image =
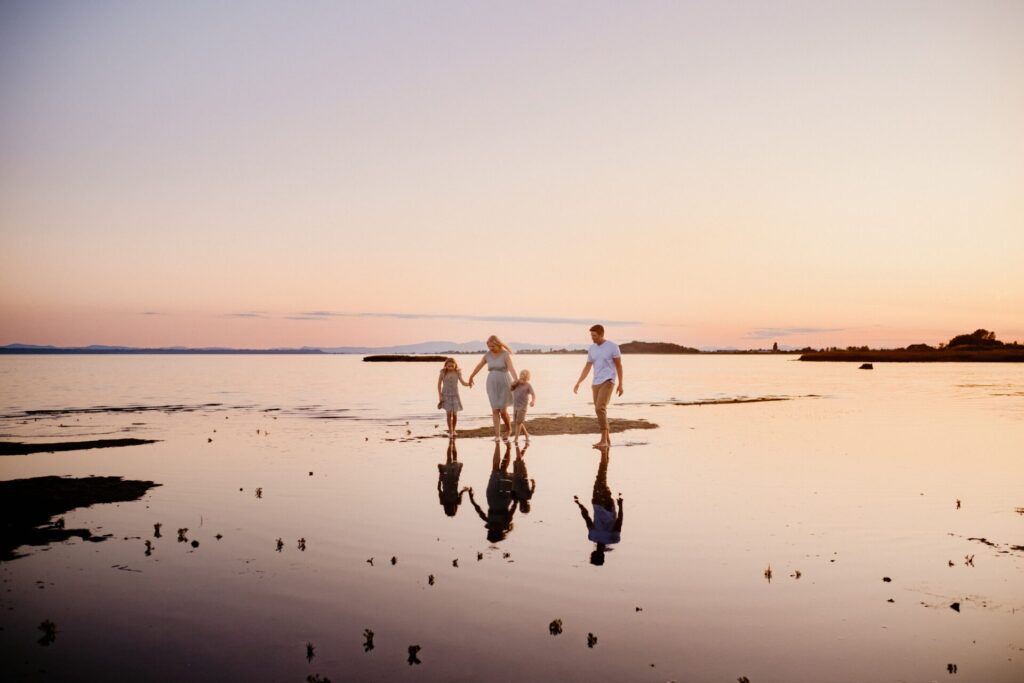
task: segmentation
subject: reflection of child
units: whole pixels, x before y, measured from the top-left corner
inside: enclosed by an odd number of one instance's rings
[[[588,529],[588,539],[597,544],[590,558],[591,563],[597,566],[603,565],[607,546],[620,542],[623,519],[623,500],[620,494],[617,499],[618,514],[607,481],[607,470],[609,462],[609,450],[604,447],[593,489],[592,500],[594,514],[593,519],[575,495],[574,502],[578,506]]]
[[[458,489],[460,475],[463,464],[457,460],[457,454],[454,440],[449,440],[447,449],[446,462],[438,465],[439,475],[437,486],[440,504],[442,505],[447,516],[455,516],[463,494]]]
[[[530,436],[525,426],[525,422],[528,402],[531,407],[535,405],[536,395],[530,383],[531,373],[525,369],[520,372],[518,380],[511,385],[513,397],[514,414],[513,419],[513,429],[516,442],[521,431],[525,436],[525,442],[529,443]]]
[[[513,496],[518,503],[520,511],[524,514],[528,514],[531,509],[530,501],[534,493],[536,485],[535,480],[529,479],[525,462],[524,457],[527,447],[520,449],[517,446],[516,453],[516,458],[513,463]]]
[[[504,457],[500,459],[500,443],[495,445],[492,463],[492,470],[488,483],[486,493],[488,509],[486,514],[477,503],[474,497],[472,487],[468,488],[471,503],[480,517],[485,523],[487,530],[487,538],[489,542],[496,543],[504,539],[513,526],[512,520],[518,503],[512,494],[512,481],[507,472],[510,462],[510,446],[506,447]]]
[[[465,386],[470,386],[467,382],[463,380],[460,370],[454,358],[447,358],[440,373],[437,386],[438,394],[438,408],[445,410],[449,437],[454,439],[457,420],[457,413],[463,409],[459,394],[458,387],[460,383]]]

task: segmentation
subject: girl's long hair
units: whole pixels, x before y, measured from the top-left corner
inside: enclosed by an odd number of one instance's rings
[[[447,368],[448,363],[451,362],[454,367],[453,371],[456,373],[460,373],[460,369],[456,360],[456,359],[450,357],[445,359],[441,372],[445,374],[450,371]]]
[[[507,352],[512,356],[513,352],[511,348],[495,335],[491,335],[487,340],[487,344],[489,345],[492,343],[496,345]]]

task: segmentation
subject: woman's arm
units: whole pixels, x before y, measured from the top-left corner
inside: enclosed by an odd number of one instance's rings
[[[458,373],[458,379],[461,384],[465,386],[470,386],[470,383],[464,380],[462,374],[461,369]]]
[[[469,488],[468,490],[470,501],[473,506],[480,517],[485,523],[488,521],[486,515],[480,507],[476,502],[474,498],[472,488]]]
[[[468,386],[472,387],[474,378],[479,371],[485,366],[487,361],[485,356],[481,358],[481,359],[472,372],[468,381]]]
[[[518,376],[514,367],[511,355],[506,350],[506,365],[507,369],[510,374],[513,381],[518,381]]]

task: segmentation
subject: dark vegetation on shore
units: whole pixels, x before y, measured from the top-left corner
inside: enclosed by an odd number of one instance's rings
[[[1024,345],[1015,342],[1005,343],[996,339],[995,333],[984,329],[979,329],[972,333],[957,335],[947,343],[941,343],[936,347],[922,343],[894,349],[871,349],[867,347],[849,347],[845,349],[833,348],[803,353],[800,357],[800,361],[837,361],[869,363],[874,362],[1024,362]]]
[[[22,455],[40,452],[49,452],[119,447],[156,443],[156,440],[131,438],[124,438],[120,439],[104,439],[84,441],[53,442],[43,443],[29,443],[0,441],[0,456],[7,456]]]
[[[105,540],[106,536],[96,536],[88,529],[66,529],[62,518],[50,523],[53,517],[75,509],[101,503],[127,502],[139,499],[151,488],[160,485],[150,481],[127,480],[115,476],[74,478],[53,476],[0,481],[0,561],[7,561],[23,556],[13,552],[22,545],[45,545],[75,537],[95,542]]]

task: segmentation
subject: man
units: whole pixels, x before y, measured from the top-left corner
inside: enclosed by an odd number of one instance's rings
[[[601,433],[601,440],[593,446],[596,448],[605,448],[610,446],[609,425],[607,415],[607,409],[615,384],[616,374],[618,379],[617,396],[623,396],[623,371],[620,352],[616,343],[604,339],[604,327],[598,323],[589,329],[593,343],[588,350],[588,359],[574,388],[574,393],[578,393],[580,385],[585,379],[592,368],[594,373],[592,386],[594,407]]]

